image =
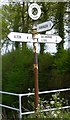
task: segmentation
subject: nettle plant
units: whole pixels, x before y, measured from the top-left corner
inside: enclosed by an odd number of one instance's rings
[[[60,98],[60,93],[59,92],[54,94],[53,94],[50,100],[48,102],[47,100],[43,101],[44,100],[39,99],[39,103],[37,109],[35,113],[28,116],[28,118],[62,118],[60,119],[64,118],[64,115],[66,111],[62,109],[63,105],[66,104],[68,105],[68,100],[67,102],[64,98]]]

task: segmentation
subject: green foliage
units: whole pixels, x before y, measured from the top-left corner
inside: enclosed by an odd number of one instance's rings
[[[10,53],[6,54],[2,57],[2,90],[5,91],[16,93],[24,93],[28,92],[28,88],[32,88],[30,89],[34,88],[34,84],[33,81],[34,83],[33,74],[34,74],[33,69],[33,54],[32,50],[27,50],[29,49],[25,47],[23,50],[17,50]],[[9,95],[3,95],[3,100],[1,100],[5,103],[3,104],[14,105],[14,103],[17,107],[18,100],[17,98],[12,96],[12,97]]]
[[[34,59],[34,55],[32,51],[25,47],[24,46],[23,50],[17,50],[10,53],[5,54],[2,58],[2,87],[3,91],[13,92],[22,93],[28,92],[28,88],[33,89],[34,87],[34,74],[33,65]],[[61,88],[65,87],[65,88],[70,86],[70,61],[69,63],[70,57],[70,50],[66,51],[67,50],[60,50],[62,51],[54,56],[48,53],[44,53],[43,55],[39,54],[38,56],[39,60],[39,71],[38,75],[39,81],[39,89],[40,91],[44,90],[53,89]]]
[[[2,76],[3,82],[3,90],[11,92],[19,92],[20,90],[20,94],[22,92],[23,94],[26,90],[27,92],[28,87],[31,88],[29,87],[33,88],[34,86],[33,87],[34,76],[33,78],[34,74],[33,69],[34,56],[32,51],[30,50],[27,49],[29,48],[23,48],[23,50],[17,50],[10,53],[6,54],[2,57],[2,61],[3,65],[2,66],[3,70],[2,68],[3,78]],[[50,80],[51,70],[53,62],[53,56],[49,55],[51,54],[46,54],[40,55],[40,54],[38,55],[39,59],[39,80],[40,90],[43,89],[43,90],[47,88],[48,87],[46,83],[46,85],[47,86],[43,86],[44,83],[45,85],[45,81],[47,83]],[[51,59],[52,61],[49,60]],[[50,74],[49,72],[50,70]]]
[[[50,88],[50,82],[52,77],[51,72],[52,74],[52,68],[54,60],[54,57],[49,53],[43,53],[45,54],[40,54],[39,57],[39,86],[40,90],[48,90],[46,89]]]
[[[70,64],[69,61],[69,59],[70,55],[69,57],[70,51],[66,52],[68,51],[62,49],[58,55],[55,60],[55,65],[57,66],[54,66],[58,68],[57,71],[60,75],[61,73],[61,75],[66,73],[67,72],[68,74],[68,70],[70,70],[70,69],[69,69],[70,65],[66,65],[69,64]],[[57,59],[58,59],[58,60],[57,61]],[[67,66],[68,66],[68,67],[67,68]]]
[[[58,53],[60,49],[63,48],[64,44],[63,46],[64,42],[64,17],[65,13],[64,15],[66,8],[66,3],[64,2],[60,3],[62,2],[58,2],[57,5],[56,15],[55,18],[56,22],[56,26],[58,34],[62,39],[62,40],[58,45],[57,43],[57,47]]]
[[[63,99],[65,98],[60,98],[60,93],[56,93],[54,94],[53,94],[49,101],[45,100],[45,101],[39,99],[39,103],[35,113],[28,116],[28,118],[38,118],[36,119],[41,118],[39,119],[44,118],[42,119],[47,118],[53,119],[51,118],[56,119],[68,119],[69,120],[70,113],[69,110],[70,109],[64,110],[61,108],[65,105],[62,105],[67,102]],[[55,110],[50,110],[53,109],[54,109],[55,107]]]
[[[56,87],[58,82],[58,87],[62,86],[61,87],[61,88],[64,87],[69,87],[70,85],[70,81],[69,83],[70,79],[70,74],[69,76],[70,70],[70,61],[69,63],[70,55],[70,50],[66,50],[68,51],[61,49],[59,53],[57,53],[54,61],[52,73],[53,75],[53,79],[55,83],[56,81]]]
[[[31,50],[26,47],[24,47],[23,50],[19,49],[11,52],[12,53],[8,53],[4,55],[3,54],[2,61],[2,90],[4,91],[18,93],[24,93],[28,92],[28,88],[30,88],[32,90],[34,87],[34,73],[33,66],[34,58],[34,54]],[[54,56],[48,53],[40,54],[38,55],[39,61],[39,77],[38,75],[39,81],[39,91],[58,88],[62,88],[65,87],[65,88],[70,86],[70,61],[69,63],[70,57],[70,50],[64,50],[62,49],[59,53]],[[14,97],[4,95],[3,98],[3,102],[7,104],[14,105],[18,106],[18,99]],[[66,96],[66,100],[68,98],[69,100],[69,95],[65,94],[64,96]],[[25,98],[24,100],[24,105],[27,100]],[[48,98],[49,100],[49,97]]]
[[[33,70],[32,66],[33,68],[32,62],[33,64],[33,53],[31,52],[26,48],[22,49],[24,50],[17,50],[11,53],[7,54],[4,56],[3,56],[2,60],[3,58],[3,65],[1,66],[4,66],[2,71],[3,73],[3,90],[11,92],[19,92],[17,93],[21,92],[19,93],[23,92],[24,93],[27,89],[30,83],[31,84],[32,82]],[[33,88],[32,85],[31,87]]]

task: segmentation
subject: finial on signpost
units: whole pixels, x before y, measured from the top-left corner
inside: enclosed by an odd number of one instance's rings
[[[33,20],[37,20],[40,16],[41,15],[41,11],[40,6],[36,3],[32,3],[29,7],[28,11],[29,15]],[[33,11],[35,8],[36,10],[35,14],[33,14]]]

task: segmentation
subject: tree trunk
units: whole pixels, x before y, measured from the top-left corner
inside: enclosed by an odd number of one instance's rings
[[[44,43],[41,43],[40,46],[40,54],[43,54],[44,52]]]
[[[56,16],[57,26],[57,30],[58,34],[62,39],[62,41],[58,44],[57,45],[57,51],[60,52],[58,51],[62,48],[64,48],[64,15],[65,3],[58,2]]]

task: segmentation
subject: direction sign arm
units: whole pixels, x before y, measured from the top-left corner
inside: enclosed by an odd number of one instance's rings
[[[53,22],[52,21],[48,21],[37,25],[37,32],[41,32],[46,31],[51,29],[53,25]]]
[[[50,29],[46,30],[46,32],[52,30],[55,25],[53,25]]]

